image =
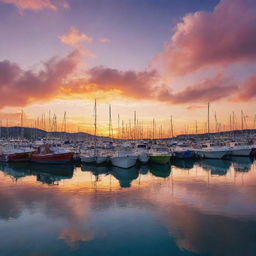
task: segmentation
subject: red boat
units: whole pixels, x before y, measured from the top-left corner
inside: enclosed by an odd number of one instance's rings
[[[68,151],[55,151],[51,150],[49,145],[47,144],[39,147],[35,153],[32,153],[31,158],[30,157],[31,162],[41,163],[50,164],[60,164],[69,163],[72,161],[73,157],[73,153]]]
[[[5,152],[0,155],[0,161],[5,162],[23,162],[28,161],[30,160],[31,152]]]

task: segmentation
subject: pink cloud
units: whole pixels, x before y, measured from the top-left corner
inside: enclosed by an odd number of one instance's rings
[[[67,8],[69,7],[68,3],[64,0],[0,0],[0,1],[8,4],[12,4],[16,6],[20,11],[29,10],[36,11],[44,9],[57,10],[59,6],[60,7]]]
[[[93,38],[85,34],[80,32],[77,28],[73,27],[72,26],[68,32],[69,33],[64,34],[60,36],[59,37],[60,41],[64,43],[71,46],[77,46],[79,43],[84,42],[91,43],[93,40]]]
[[[156,58],[156,62],[161,64],[170,74],[180,76],[202,69],[219,65],[229,65],[235,63],[256,61],[256,2],[253,0],[221,0],[212,12],[208,12],[200,11],[184,16],[181,22],[177,24],[175,32],[168,43],[166,44],[165,48]]]
[[[83,95],[86,97],[90,93],[100,93],[104,95],[111,95],[111,97],[123,97],[141,100],[159,101],[168,104],[193,104],[217,101],[221,99],[228,98],[237,93],[238,89],[236,85],[225,78],[221,73],[211,78],[201,80],[196,84],[188,87],[178,92],[172,92],[167,85],[160,84],[161,78],[158,72],[154,70],[134,71],[122,71],[101,66],[82,71],[79,69],[79,76],[76,76],[81,63],[81,51],[75,50],[67,56],[63,58],[54,57],[44,63],[43,68],[39,71],[21,69],[18,65],[7,60],[0,62],[0,108],[8,106],[24,106],[36,102],[42,102],[63,97],[75,97]]]
[[[25,71],[21,69],[18,65],[7,60],[0,62],[0,107],[11,106],[24,106],[30,103],[37,101],[42,101],[51,99],[55,97],[58,92],[65,82],[74,71],[77,67],[80,61],[80,53],[77,49],[67,56],[61,59],[56,57],[51,58],[49,61],[45,62],[41,71],[37,72],[30,70]]]
[[[254,76],[249,77],[240,88],[240,89],[237,95],[233,99],[232,97],[232,101],[243,101],[256,100],[256,75],[252,75]]]
[[[162,90],[158,96],[158,99],[162,101],[168,102],[172,104],[176,104],[193,103],[198,102],[203,103],[217,101],[228,97],[235,93],[238,89],[237,85],[229,81],[229,79],[224,78],[222,74],[218,73],[216,76],[202,80],[196,84],[191,86],[187,87],[181,91],[174,93],[170,92],[168,89]]]

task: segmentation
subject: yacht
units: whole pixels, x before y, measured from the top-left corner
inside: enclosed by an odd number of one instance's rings
[[[216,159],[221,159],[225,157],[226,156],[230,155],[231,151],[231,148],[226,146],[220,145],[216,145],[212,143],[206,143],[202,145],[200,149],[195,150],[196,155],[201,158]]]
[[[251,155],[252,150],[252,146],[248,144],[239,142],[232,142],[230,143],[231,151],[231,156],[247,156],[247,157]]]
[[[121,168],[129,168],[136,165],[137,157],[137,155],[130,150],[129,146],[124,145],[120,150],[116,150],[118,151],[110,157],[110,158],[112,165]]]

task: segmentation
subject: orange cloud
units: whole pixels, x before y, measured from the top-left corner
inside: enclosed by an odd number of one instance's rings
[[[80,32],[77,28],[73,27],[71,27],[70,30],[66,34],[59,36],[59,39],[65,44],[72,46],[77,46],[79,43],[84,42],[91,43],[93,40],[93,38],[85,34]]]
[[[36,11],[44,9],[57,10],[59,6],[64,8],[68,8],[69,7],[68,3],[64,0],[0,0],[0,1],[8,4],[12,4],[16,6],[20,11],[29,10]]]
[[[77,70],[81,63],[80,59],[82,52],[76,49],[67,56],[63,58],[59,58],[55,57],[44,63],[42,70],[38,72],[31,70],[24,71],[18,65],[7,60],[0,62],[0,107],[13,106],[24,106],[34,102],[46,101],[62,97],[80,97],[85,94],[88,98],[93,93],[104,96],[109,95],[113,97],[123,97],[144,100],[162,101],[168,104],[182,104],[199,102],[204,103],[208,101],[216,101],[228,97],[237,92],[237,86],[219,74],[211,78],[205,79],[194,85],[188,87],[178,92],[172,92],[167,85],[160,84],[161,78],[157,71],[153,70],[137,71],[122,71],[101,66],[85,70],[77,76]]]
[[[172,75],[181,76],[202,69],[220,65],[228,65],[241,62],[256,62],[256,2],[251,0],[221,0],[212,12],[208,12],[200,11],[184,16],[181,22],[177,24],[175,32],[163,51],[156,57],[155,62],[164,67],[167,72]]]

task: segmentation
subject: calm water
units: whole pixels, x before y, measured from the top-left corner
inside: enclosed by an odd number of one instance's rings
[[[44,166],[28,164],[0,165],[0,256],[34,255],[38,256],[53,255],[111,255],[161,256],[168,255],[194,255],[239,256],[256,255],[256,162],[246,158],[235,158],[230,161],[214,160],[206,160],[198,162],[186,161],[172,161],[171,166],[159,166],[155,165],[125,170],[117,168],[88,166],[77,167],[71,166]]]

